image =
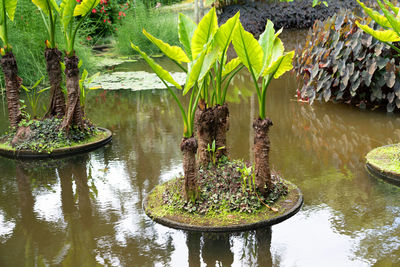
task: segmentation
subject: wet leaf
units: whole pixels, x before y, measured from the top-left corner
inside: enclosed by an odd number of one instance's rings
[[[323,93],[323,95],[325,102],[328,102],[331,96],[331,90],[330,88],[326,88]]]
[[[387,111],[391,113],[392,112],[394,111],[395,107],[396,106],[392,103],[388,103],[387,106]]]
[[[390,104],[391,103],[392,103],[394,99],[395,95],[394,92],[390,92],[389,94],[388,92],[387,98]]]

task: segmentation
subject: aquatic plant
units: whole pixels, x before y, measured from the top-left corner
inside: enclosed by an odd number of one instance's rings
[[[66,110],[64,94],[61,89],[61,85],[62,79],[61,69],[60,65],[62,53],[58,49],[55,39],[56,29],[56,23],[57,17],[61,10],[55,0],[31,0],[38,8],[41,12],[42,17],[48,33],[48,38],[45,42],[46,46],[44,55],[46,60],[47,72],[50,82],[51,89],[50,90],[50,103],[45,117],[51,117],[55,116],[61,119],[65,114],[65,108]]]
[[[298,52],[299,56],[296,62],[297,76],[302,85],[298,92],[299,98],[308,99],[311,104],[315,99],[329,101],[341,102],[356,105],[361,108],[381,106],[385,106],[389,112],[400,107],[400,81],[398,77],[399,67],[399,60],[395,56],[397,52],[384,43],[378,41],[357,26],[356,19],[363,23],[370,23],[370,28],[376,28],[377,24],[368,18],[358,18],[352,12],[344,11],[330,18],[325,22],[316,22],[307,37],[305,46]]]
[[[66,86],[68,94],[67,110],[60,128],[68,132],[71,126],[74,125],[81,129],[85,129],[85,122],[83,118],[83,114],[80,103],[79,72],[79,60],[75,53],[74,46],[77,33],[82,23],[93,9],[98,5],[100,0],[84,0],[78,5],[76,0],[63,0],[60,6],[61,23],[64,34],[67,47],[66,50],[66,55],[64,59],[65,63]],[[74,17],[79,17],[77,23],[74,23]]]
[[[223,81],[230,82],[229,76],[235,69],[239,65],[240,61],[234,60],[227,64],[225,55],[233,34],[235,28],[238,22],[239,15],[237,15],[219,28],[218,26],[215,8],[212,8],[197,25],[189,18],[182,14],[179,15],[178,29],[179,39],[184,49],[177,46],[172,46],[155,37],[143,29],[143,34],[182,70],[187,73],[187,77],[183,95],[190,93],[190,98],[189,105],[186,112],[177,96],[167,83],[168,82],[174,85],[178,88],[181,88],[167,71],[157,64],[143,52],[136,45],[132,44],[133,49],[141,55],[153,69],[166,86],[178,105],[182,115],[184,126],[184,139],[181,144],[181,149],[184,153],[185,187],[185,195],[192,197],[196,194],[196,173],[195,154],[198,148],[198,144],[196,140],[193,136],[194,132],[194,124],[197,105],[201,106],[205,104],[208,99],[212,99],[225,100],[226,88],[222,87]],[[199,138],[199,146],[207,161],[207,166],[210,160],[207,150],[207,145],[215,140],[217,147],[225,147],[225,143],[221,145],[213,135],[209,135],[204,139],[200,134]],[[214,85],[214,97],[208,98],[210,84],[214,78],[216,76],[216,85]],[[228,112],[224,112],[224,117],[226,118]],[[188,68],[182,64],[187,62]],[[211,72],[212,68],[215,72],[214,76]],[[213,110],[211,115],[214,116]],[[199,108],[205,108],[205,106]]]
[[[273,182],[271,178],[269,163],[269,154],[270,144],[268,134],[269,128],[273,122],[266,117],[266,95],[269,84],[273,78],[277,79],[286,72],[292,69],[292,62],[294,55],[294,51],[286,53],[282,42],[278,37],[282,30],[275,33],[274,26],[272,22],[268,20],[265,30],[261,35],[258,42],[252,34],[244,30],[243,26],[240,22],[235,31],[232,41],[235,50],[239,58],[249,71],[253,80],[257,95],[259,106],[259,117],[253,121],[254,135],[254,148],[255,166],[256,184],[259,191],[263,194],[268,194],[265,185],[270,193],[273,189]],[[258,82],[261,77],[261,87]]]
[[[0,0],[0,37],[3,43],[3,47],[0,48],[1,58],[0,62],[4,75],[5,80],[9,119],[11,127],[17,127],[19,122],[22,120],[22,116],[19,99],[19,90],[22,83],[22,79],[18,75],[18,69],[16,60],[12,52],[12,48],[8,40],[8,29],[7,24],[8,20],[13,21],[17,4],[17,0]]]

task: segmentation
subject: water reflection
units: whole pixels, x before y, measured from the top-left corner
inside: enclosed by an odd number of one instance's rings
[[[271,253],[271,239],[272,233],[271,226],[254,231],[239,233],[233,233],[229,234],[225,233],[208,233],[186,232],[186,242],[188,250],[188,266],[194,267],[201,266],[231,266],[238,263],[234,261],[240,261],[242,266],[273,266],[273,263]]]

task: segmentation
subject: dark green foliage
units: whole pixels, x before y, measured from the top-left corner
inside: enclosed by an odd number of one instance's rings
[[[185,201],[182,197],[181,191],[183,179],[177,179],[175,185],[172,190],[164,191],[163,198],[164,204],[171,205],[183,211],[194,213],[204,214],[229,212],[234,211],[252,213],[256,212],[263,207],[264,203],[270,205],[276,201],[279,197],[287,194],[287,188],[280,180],[278,174],[273,174],[275,182],[274,191],[269,194],[268,198],[264,198],[259,192],[254,190],[254,186],[249,186],[244,187],[240,169],[247,165],[241,161],[227,161],[225,157],[225,160],[218,163],[216,167],[211,167],[207,169],[200,169],[198,173],[198,184],[200,195],[194,204],[192,201]]]
[[[14,149],[19,150],[31,150],[39,152],[45,151],[50,153],[53,149],[63,147],[70,146],[77,143],[84,141],[97,134],[97,130],[95,127],[91,126],[84,131],[82,131],[74,127],[70,129],[68,137],[65,132],[59,130],[62,120],[55,118],[51,119],[44,119],[43,121],[37,120],[32,120],[28,121],[24,120],[21,121],[19,126],[23,126],[30,127],[31,131],[30,137],[15,146]],[[15,132],[10,132],[7,136],[0,139],[10,143],[15,135]]]
[[[349,11],[339,13],[324,22],[317,21],[309,32],[305,46],[298,54],[296,65],[298,79],[302,81],[302,86],[297,95],[313,103],[314,99],[329,101],[330,100],[356,105],[362,108],[371,108],[377,106],[386,106],[387,111],[391,112],[400,107],[400,92],[399,61],[394,50],[365,33],[355,25],[356,18],[363,24],[368,24],[370,18],[359,18]],[[371,21],[370,26],[376,29],[377,24]]]

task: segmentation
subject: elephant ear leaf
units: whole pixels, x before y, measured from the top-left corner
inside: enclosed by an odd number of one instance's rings
[[[357,26],[361,29],[368,34],[372,36],[380,41],[385,42],[396,42],[400,41],[400,37],[395,31],[388,29],[390,30],[374,30],[368,26],[367,25],[363,25],[356,21]]]
[[[375,22],[381,26],[386,28],[390,28],[391,26],[390,22],[387,19],[384,15],[382,15],[378,12],[368,7],[362,2],[358,0],[357,1],[367,15],[372,18]]]
[[[230,61],[225,65],[222,73],[222,77],[224,77],[229,74],[233,71],[239,66],[241,62],[239,58],[235,58]]]
[[[8,17],[12,22],[14,19],[16,9],[17,5],[17,0],[1,0],[5,2],[5,10]],[[4,14],[4,12],[5,11],[1,10],[2,12],[0,13]],[[2,23],[4,22],[2,19]],[[0,3],[3,4],[1,1]],[[2,18],[5,19],[7,18]],[[1,16],[3,16],[2,14]],[[2,6],[3,8],[3,5]]]
[[[156,74],[162,81],[164,81],[168,82],[173,85],[179,89],[183,89],[182,88],[173,78],[169,72],[164,69],[151,58],[145,53],[141,51],[139,47],[131,43],[131,47],[140,54],[141,57],[146,61]]]
[[[192,55],[191,46],[191,42],[192,38],[197,26],[196,23],[186,16],[180,13],[179,12],[178,25],[178,33],[180,42],[183,46],[190,60],[193,60]]]
[[[212,8],[203,18],[199,23],[198,26],[194,32],[191,44],[191,48],[192,54],[193,59],[196,59],[198,55],[202,52],[208,42],[211,40],[218,29],[218,23],[215,8]]]
[[[190,62],[189,58],[187,56],[181,47],[176,46],[172,46],[153,36],[144,29],[143,30],[143,34],[155,45],[168,57],[175,61],[179,63],[184,62]]]
[[[82,0],[82,2],[78,5],[75,7],[74,11],[73,16],[84,16],[99,4],[100,0]]]
[[[244,30],[243,25],[239,22],[236,28],[235,33],[232,40],[235,50],[240,60],[246,67],[249,71],[254,73],[254,75],[258,75],[260,73],[263,66],[263,56],[264,52],[259,44],[252,34]]]
[[[264,71],[263,76],[270,74],[272,74],[275,80],[276,79],[278,78],[286,72],[291,70],[293,68],[292,61],[295,53],[296,52],[292,51],[290,52],[285,54],[281,56],[275,61]]]
[[[76,1],[72,0],[62,0],[61,4],[60,5],[61,20],[64,31],[66,31],[73,17],[75,7],[77,3]]]
[[[224,51],[226,51],[231,41],[238,22],[239,20],[240,13],[238,12],[237,11],[236,15],[231,18],[227,20],[227,22],[222,25],[221,26],[217,31],[214,38],[218,46]]]
[[[41,10],[47,15],[49,15],[49,8],[52,8],[57,11],[58,14],[60,12],[59,7],[56,2],[55,0],[32,0],[33,3]]]

